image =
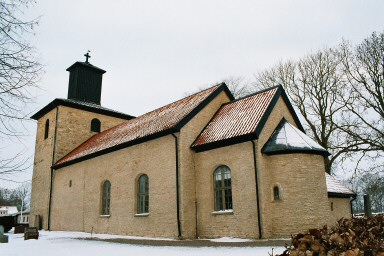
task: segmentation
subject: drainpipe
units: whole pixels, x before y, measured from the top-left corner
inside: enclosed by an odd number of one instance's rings
[[[258,173],[256,157],[256,145],[254,141],[252,140],[251,139],[253,151],[254,168],[255,174],[255,185],[256,189],[257,207],[257,215],[258,223],[259,239],[262,239],[262,228],[261,217],[260,202],[259,183]]]
[[[355,201],[357,197],[356,196],[355,194],[354,196],[352,196],[351,200],[350,198],[350,203],[351,217],[353,217],[353,206],[352,202]]]
[[[56,113],[55,126],[53,142],[53,147],[52,158],[50,174],[50,183],[49,198],[48,215],[47,222],[48,230],[51,231],[50,227],[51,221],[51,212],[52,196],[53,178],[54,169],[53,168],[55,155],[56,149],[56,140],[57,134],[58,116],[58,107],[56,107]]]
[[[174,134],[173,133],[171,134],[175,139],[175,151],[176,169],[176,194],[177,212],[177,220],[178,234],[178,238],[181,239],[182,239],[181,229],[180,216],[180,205],[179,187],[179,154],[178,137]]]

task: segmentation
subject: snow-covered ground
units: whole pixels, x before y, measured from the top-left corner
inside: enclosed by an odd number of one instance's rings
[[[24,241],[23,234],[12,234],[8,233],[9,239],[9,243],[4,244],[0,244],[0,256],[43,256],[47,255],[62,256],[70,255],[71,256],[83,256],[88,255],[97,256],[106,255],[110,256],[117,255],[136,255],[145,256],[150,255],[163,256],[181,256],[198,255],[211,256],[218,255],[222,256],[231,255],[240,255],[245,256],[250,255],[254,256],[263,255],[268,256],[268,252],[272,252],[271,247],[215,247],[161,246],[154,246],[131,244],[126,244],[92,240],[82,240],[76,238],[90,238],[90,233],[74,232],[53,232],[41,231],[39,240],[30,240]],[[101,239],[112,239],[116,238],[135,239],[145,239],[141,237],[118,236],[112,235],[97,234],[92,236]],[[223,238],[212,241],[225,242],[244,242],[249,240],[229,238]],[[283,247],[274,248],[274,254],[283,252]]]

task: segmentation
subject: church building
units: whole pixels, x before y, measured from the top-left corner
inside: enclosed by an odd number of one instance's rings
[[[236,237],[256,239],[279,237],[285,237],[307,229],[335,223],[338,218],[351,216],[350,200],[356,195],[325,172],[324,159],[330,153],[307,136],[282,86],[278,85],[236,100],[224,82],[137,117],[106,108],[100,105],[103,70],[89,63],[87,58],[86,62],[76,62],[66,70],[70,73],[67,99],[55,99],[30,118],[37,120],[37,128],[30,217],[30,225],[49,230],[78,231],[152,237],[163,237],[185,239],[227,237]]]

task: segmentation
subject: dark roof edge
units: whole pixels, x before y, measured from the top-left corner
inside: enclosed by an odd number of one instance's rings
[[[218,85],[220,86],[214,91],[196,107],[178,123],[176,124],[175,129],[178,131],[186,124],[198,113],[223,91],[224,91],[231,101],[235,98],[233,96],[232,94],[224,82]]]
[[[278,86],[271,87],[271,89],[277,87],[278,89],[267,109],[263,115],[260,121],[255,130],[257,136],[258,138],[267,121],[270,115],[278,101],[279,98],[282,97],[295,122],[300,130],[305,134],[305,131],[287,95],[282,85],[276,85]]]
[[[102,74],[106,73],[106,71],[100,68],[89,63],[77,61],[78,62],[76,62],[66,69],[66,71],[71,71],[71,69],[72,69],[76,66],[80,65],[85,67],[94,69],[95,70],[99,73]]]
[[[70,102],[63,99],[56,98],[56,99],[51,102],[44,107],[39,111],[33,115],[32,114],[31,119],[37,120],[44,115],[56,107],[61,105],[91,112],[110,116],[128,120],[135,118],[135,117],[130,115],[118,112],[114,112],[113,110],[109,110],[105,108],[95,108],[90,106],[74,103],[76,102]]]
[[[281,89],[281,95],[283,98],[287,106],[300,130],[305,134],[307,134],[306,133],[292,105],[282,85],[279,85]]]
[[[351,198],[355,199],[357,195],[356,193],[344,193],[332,192],[328,192],[328,197],[333,198]]]
[[[177,131],[173,129],[169,129],[164,131],[153,134],[140,138],[124,143],[108,148],[77,158],[68,161],[61,164],[55,164],[51,167],[56,170],[70,165],[90,159],[106,154],[125,148],[145,142],[168,135]],[[85,142],[81,144],[72,151],[65,156],[56,162],[58,163],[59,162],[68,155],[86,142],[85,140]]]
[[[261,151],[263,154],[270,155],[289,154],[297,153],[312,154],[321,155],[326,157],[332,154],[327,151],[328,150],[309,149],[308,150],[302,149],[287,149],[277,150],[273,152],[265,152],[265,149],[270,140],[275,133],[278,128],[286,121],[288,122],[285,117],[283,117],[275,129],[261,149]]]
[[[228,146],[245,142],[257,139],[257,137],[253,134],[246,134],[240,136],[229,138],[230,139],[221,140],[205,144],[195,146],[191,146],[192,149],[197,153],[214,149]]]
[[[284,150],[279,150],[272,152],[263,152],[263,149],[262,152],[264,154],[269,155],[273,155],[290,154],[308,154],[325,156],[325,157],[330,155],[331,154],[327,151],[323,151],[311,149],[305,150],[307,149],[282,149]]]

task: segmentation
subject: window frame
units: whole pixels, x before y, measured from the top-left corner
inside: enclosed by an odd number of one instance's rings
[[[137,182],[137,194],[136,213],[137,215],[143,214],[141,215],[149,214],[149,179],[148,175],[144,174],[142,174],[138,177]],[[143,182],[144,184],[141,183]]]
[[[111,183],[109,180],[105,180],[102,184],[101,191],[101,208],[100,215],[103,216],[110,216],[111,211],[110,211],[111,193]]]
[[[233,211],[233,207],[232,186],[232,174],[231,170],[228,166],[224,165],[220,165],[222,166],[217,167],[213,173],[214,198],[214,211],[217,212]],[[218,180],[219,182],[218,176],[220,176],[220,186],[218,186]],[[229,175],[229,186],[228,183],[228,176],[225,175]],[[226,185],[226,181],[227,179],[227,183]]]

